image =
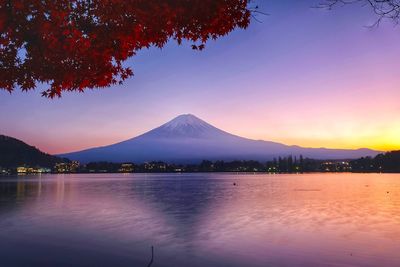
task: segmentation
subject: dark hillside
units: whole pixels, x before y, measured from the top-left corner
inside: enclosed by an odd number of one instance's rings
[[[28,166],[53,167],[55,163],[64,161],[63,159],[55,156],[50,155],[39,150],[33,146],[31,146],[17,139],[8,136],[0,135],[0,167],[7,168],[14,168],[18,166],[26,165]]]

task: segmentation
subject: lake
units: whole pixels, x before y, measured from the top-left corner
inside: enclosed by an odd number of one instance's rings
[[[83,174],[0,177],[0,266],[10,267],[55,266],[147,266],[151,257],[151,246],[155,247],[152,267],[159,267],[272,266],[400,266],[400,174],[341,174],[281,174],[277,175],[259,174]]]

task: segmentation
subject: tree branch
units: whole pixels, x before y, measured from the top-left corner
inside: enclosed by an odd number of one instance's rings
[[[390,20],[397,25],[400,21],[400,0],[326,0],[315,7],[320,8],[324,8],[330,10],[336,6],[342,6],[350,4],[360,3],[364,6],[370,6],[373,11],[378,17],[375,23],[368,27],[374,27],[379,26],[382,20],[386,19]]]

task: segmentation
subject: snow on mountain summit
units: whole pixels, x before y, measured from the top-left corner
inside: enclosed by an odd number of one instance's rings
[[[208,126],[206,125],[212,126],[195,116],[191,114],[184,114],[176,117],[170,121],[161,126],[169,127],[173,128],[178,127],[182,127],[183,125],[202,126]]]
[[[164,124],[159,127],[152,130],[144,135],[143,137],[154,137],[177,138],[187,137],[190,138],[203,138],[218,137],[222,135],[231,135],[211,125],[195,116],[191,114],[184,114],[178,116],[170,121]]]

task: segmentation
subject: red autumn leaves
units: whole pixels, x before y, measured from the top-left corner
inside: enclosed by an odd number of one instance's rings
[[[48,97],[61,96],[63,91],[82,91],[89,89],[105,87],[122,82],[134,74],[130,68],[123,66],[123,62],[134,55],[138,50],[152,46],[163,47],[169,39],[175,39],[179,44],[185,39],[193,42],[193,49],[202,50],[207,41],[227,34],[237,27],[244,28],[248,26],[251,14],[248,8],[248,0],[98,0],[72,1],[60,0],[56,1],[34,0],[0,0],[0,88],[11,92],[16,89],[29,90],[34,89],[40,83],[48,84],[49,88],[42,94]]]

